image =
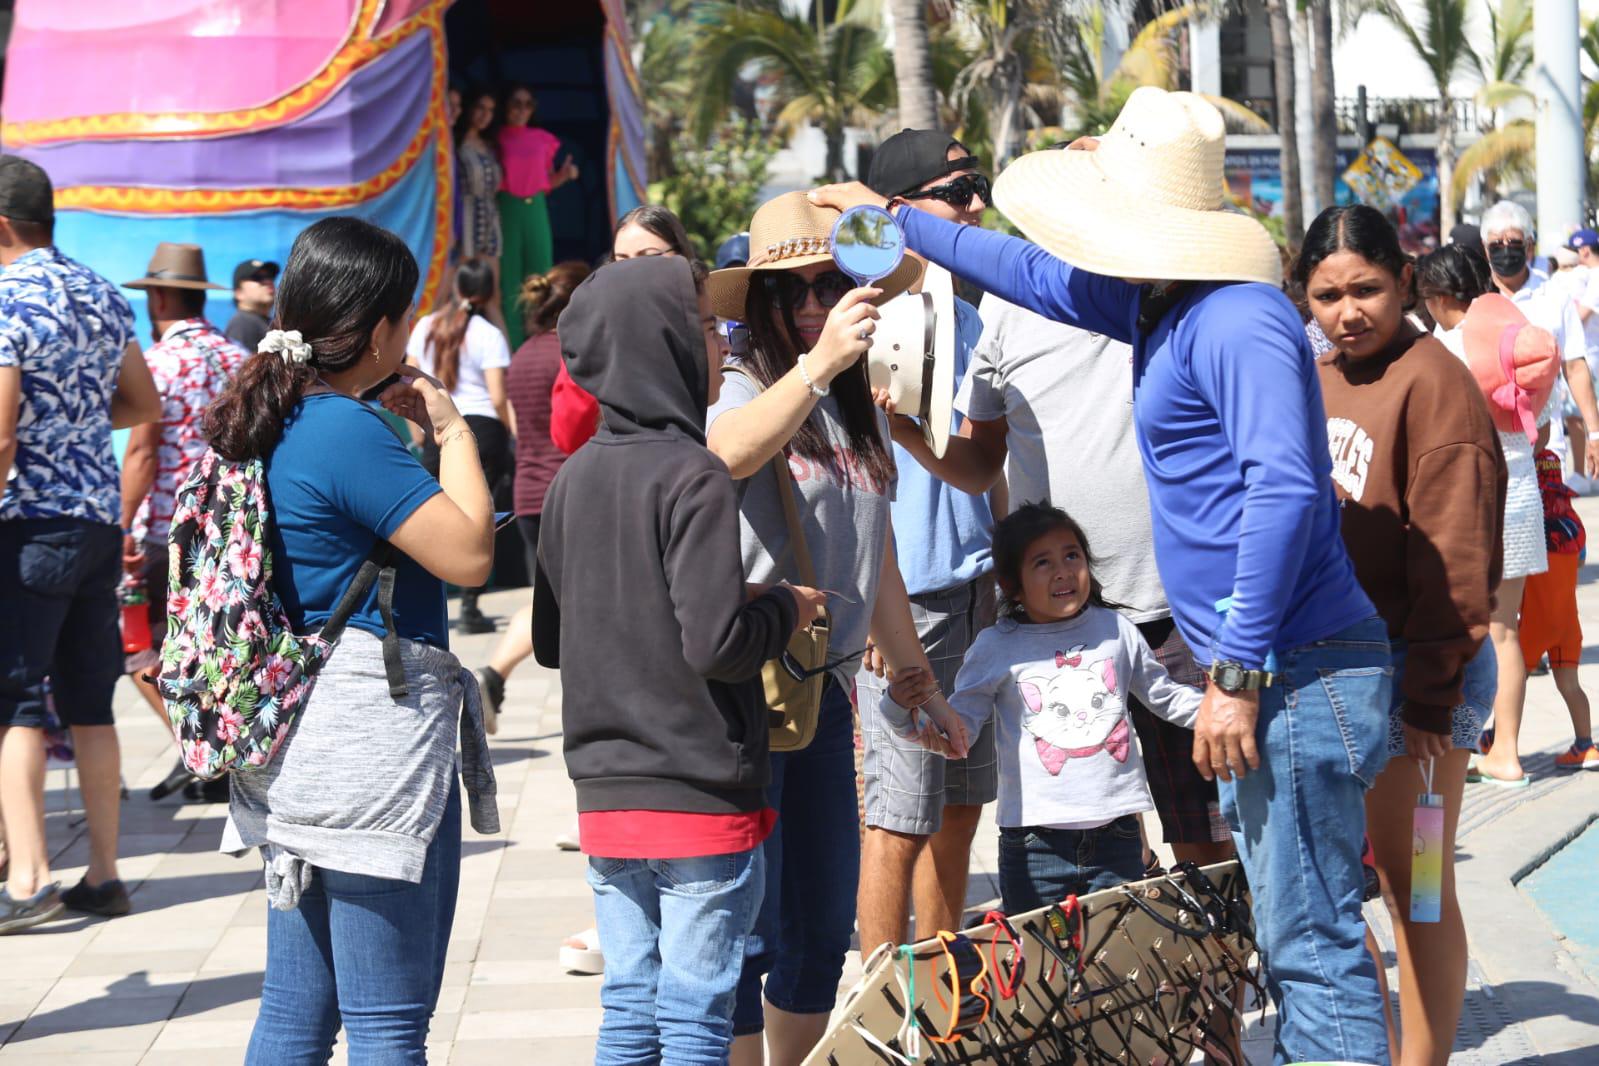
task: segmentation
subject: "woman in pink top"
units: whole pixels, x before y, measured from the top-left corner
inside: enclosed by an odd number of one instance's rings
[[[529,87],[514,84],[507,93],[504,126],[498,131],[504,175],[498,196],[502,232],[501,279],[504,306],[511,309],[526,277],[550,271],[553,259],[552,237],[546,199],[548,193],[580,175],[570,156],[557,168],[556,159],[561,143],[552,133],[532,125],[537,103]],[[526,337],[520,316],[508,314],[505,319],[512,349],[517,348]]]

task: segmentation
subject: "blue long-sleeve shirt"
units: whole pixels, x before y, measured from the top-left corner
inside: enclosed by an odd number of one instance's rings
[[[911,249],[997,295],[1044,316],[1131,343],[1134,349],[1134,419],[1150,492],[1157,565],[1178,626],[1200,663],[1229,659],[1259,669],[1272,649],[1285,650],[1330,636],[1376,612],[1356,579],[1341,538],[1319,381],[1303,327],[1291,303],[1279,291],[1258,283],[1199,283],[1177,299],[1147,336],[1137,329],[1140,286],[1074,268],[1036,245],[992,231],[956,225],[906,207],[897,213]],[[1216,605],[1231,600],[1224,615]]]

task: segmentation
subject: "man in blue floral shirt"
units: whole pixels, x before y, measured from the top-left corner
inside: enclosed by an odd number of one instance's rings
[[[54,918],[65,907],[107,915],[127,913],[129,903],[116,871],[121,758],[112,717],[112,694],[123,663],[115,591],[121,569],[120,490],[110,431],[160,418],[161,402],[136,341],[131,307],[114,286],[56,250],[53,240],[53,191],[48,177],[36,164],[0,154],[0,472],[6,479],[0,498],[0,808],[9,854],[9,879],[0,892],[0,935]],[[51,880],[43,814],[47,685],[58,718],[71,728],[90,834],[90,863],[82,883],[62,894]]]

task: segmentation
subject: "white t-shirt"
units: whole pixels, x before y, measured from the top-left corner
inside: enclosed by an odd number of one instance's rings
[[[1090,542],[1095,572],[1108,598],[1125,606],[1135,623],[1168,618],[1170,611],[1151,548],[1152,528],[1149,498],[1132,415],[1132,349],[1126,343],[1047,319],[988,294],[980,307],[984,333],[954,403],[959,412],[977,421],[1007,420],[1007,475],[1011,507],[1047,500],[1080,521]],[[1093,477],[1084,476],[1085,464],[1092,465]]]
[[[456,386],[450,393],[461,415],[475,415],[498,419],[498,415],[487,388],[484,371],[491,369],[502,369],[509,366],[511,354],[504,334],[482,315],[474,315],[469,321],[460,352]],[[432,350],[428,337],[435,316],[431,314],[420,319],[415,325],[407,345],[407,354],[425,372],[436,375]]]

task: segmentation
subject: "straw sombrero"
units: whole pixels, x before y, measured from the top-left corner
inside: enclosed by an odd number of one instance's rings
[[[746,297],[751,278],[756,272],[793,269],[833,260],[828,244],[832,229],[841,212],[811,204],[803,190],[778,196],[762,205],[755,214],[750,227],[748,265],[712,271],[707,282],[714,313],[723,318],[742,320],[746,317]],[[894,272],[873,284],[884,292],[875,302],[879,305],[909,289],[921,275],[922,263],[908,254]]]
[[[1260,282],[1280,287],[1283,272],[1277,246],[1258,221],[1223,207],[1225,128],[1221,113],[1201,96],[1143,86],[1132,93],[1114,123],[1094,150],[1046,150],[1023,156],[1007,167],[993,184],[995,205],[1030,239],[1075,266],[1101,275],[1130,279]]]

